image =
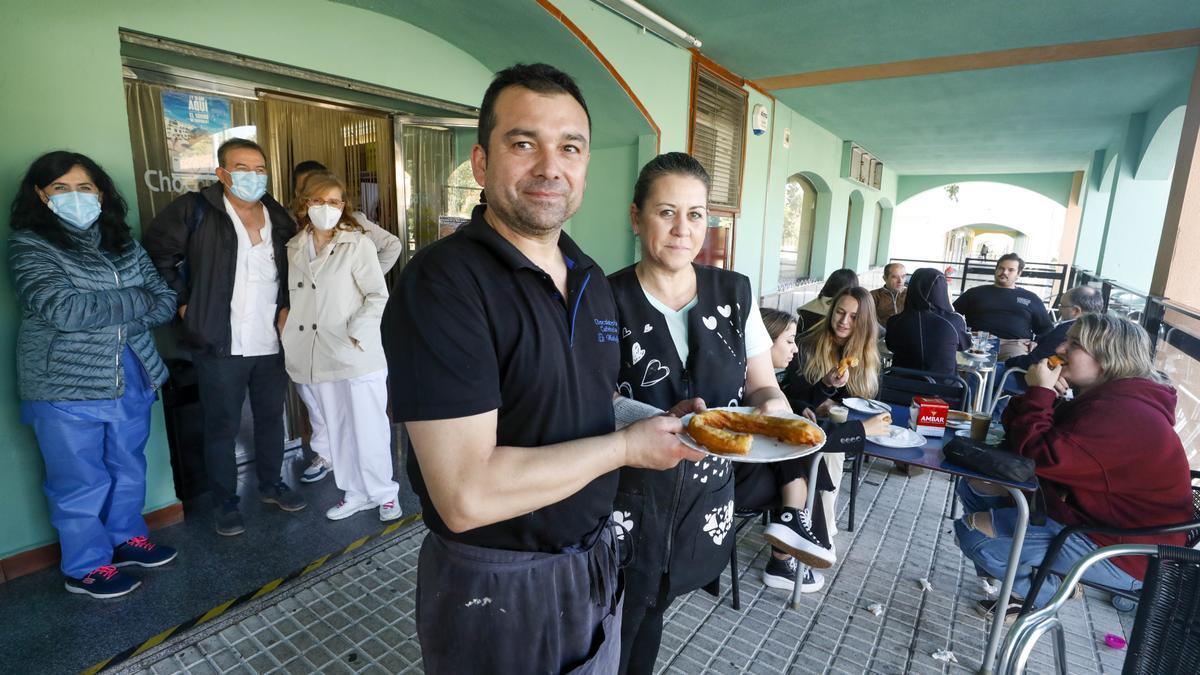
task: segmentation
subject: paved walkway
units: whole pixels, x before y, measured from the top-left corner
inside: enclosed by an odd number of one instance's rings
[[[937,474],[908,478],[888,471],[891,465],[880,461],[869,468],[859,493],[859,529],[836,536],[839,559],[821,591],[807,595],[801,611],[784,610],[788,594],[761,586],[760,574],[769,552],[757,523],[744,529],[738,541],[742,610],[732,610],[727,575],[719,599],[697,591],[670,609],[658,665],[662,673],[936,673],[977,671],[987,628],[972,606],[985,595],[981,584],[955,546],[948,511],[951,482]],[[426,529],[419,522],[225,615],[170,640],[122,665],[122,673],[381,673],[420,672],[420,651],[415,637],[414,596],[416,556]],[[1069,604],[1064,613],[1071,672],[1120,672],[1123,654],[1103,646],[1104,633],[1127,634],[1130,617],[1121,617],[1101,594],[1089,591],[1084,601]],[[1049,638],[1035,652],[1030,671],[1053,672]],[[940,649],[952,650],[958,663],[941,663],[931,656]],[[866,608],[875,602],[884,609],[878,618]],[[933,590],[922,591],[920,579],[928,579]]]

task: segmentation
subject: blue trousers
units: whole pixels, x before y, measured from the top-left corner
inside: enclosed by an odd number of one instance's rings
[[[134,353],[127,348],[124,353],[125,393],[120,399],[94,401],[23,401],[21,405],[22,421],[32,426],[45,462],[46,476],[43,488],[48,500],[51,522],[58,533],[62,551],[61,570],[68,577],[81,578],[96,568],[111,563],[114,548],[129,539],[147,534],[147,527],[142,515],[146,491],[146,463],[144,451],[149,435],[154,392],[142,366]]]
[[[958,495],[965,515],[954,523],[957,541],[965,556],[973,562],[979,575],[1003,579],[1006,568],[1016,523],[1017,511],[1010,503],[1007,496],[987,496],[978,494],[964,478],[958,482]],[[1013,595],[1026,598],[1033,581],[1033,567],[1040,565],[1052,541],[1065,526],[1048,518],[1043,526],[1028,524],[1013,586]],[[1104,585],[1133,590],[1141,587],[1141,583],[1107,559],[1091,566],[1084,575],[1084,579]],[[1069,537],[1060,551],[1052,569],[1059,574],[1065,574],[1075,562],[1098,547],[1090,538],[1077,532]],[[989,537],[971,526],[968,521],[971,513],[991,512],[994,537]],[[1034,603],[1036,607],[1044,606],[1058,588],[1059,578],[1050,574],[1041,587]]]

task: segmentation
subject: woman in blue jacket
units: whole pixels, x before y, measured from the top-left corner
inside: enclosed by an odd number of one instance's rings
[[[105,172],[88,156],[56,150],[33,161],[12,204],[8,263],[22,318],[17,341],[18,382],[22,421],[32,427],[45,462],[45,489],[52,523],[59,533],[66,590],[101,598],[124,596],[141,583],[117,569],[126,566],[156,567],[174,560],[175,550],[149,542],[143,512],[147,466],[143,452],[149,436],[152,403],[167,374],[149,330],[173,317],[176,294],[164,283],[125,222],[126,204]]]

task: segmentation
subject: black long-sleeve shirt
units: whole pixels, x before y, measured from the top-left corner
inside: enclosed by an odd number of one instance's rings
[[[975,330],[988,332],[1002,339],[1029,339],[1052,328],[1053,323],[1043,302],[1036,294],[1021,288],[1006,289],[993,285],[970,288],[953,303],[954,309],[965,317],[967,325]]]

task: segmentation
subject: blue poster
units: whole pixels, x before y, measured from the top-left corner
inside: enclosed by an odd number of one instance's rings
[[[173,90],[165,90],[161,93],[165,128],[165,139],[173,174],[212,175],[216,167],[216,150],[226,131],[232,127],[229,100],[224,98]]]

